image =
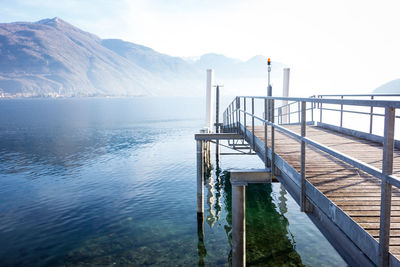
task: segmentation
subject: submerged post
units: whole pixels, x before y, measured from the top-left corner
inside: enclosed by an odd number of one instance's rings
[[[204,181],[204,154],[203,156],[204,148],[204,142],[198,139],[196,142],[197,149],[196,147],[197,169],[197,219],[198,241],[198,246],[199,264],[204,263],[204,258],[206,254],[206,251],[204,243],[204,210],[203,197],[204,191],[203,187]]]
[[[245,266],[246,264],[246,198],[245,193],[247,184],[258,184],[271,183],[272,181],[269,169],[249,169],[247,170],[232,170],[230,173],[230,180],[232,187],[232,266]]]
[[[242,185],[232,185],[232,266],[236,267],[236,266],[240,267],[245,266],[246,262],[246,236],[245,213],[245,194],[246,186]]]
[[[380,249],[380,266],[389,266],[389,256],[390,234],[391,201],[392,193],[392,185],[387,182],[386,176],[382,177],[381,190],[381,202],[380,225],[379,247]],[[383,163],[382,170],[383,174],[390,175],[393,173],[393,162],[394,140],[395,111],[395,108],[389,107],[385,107],[384,141],[383,148]]]
[[[204,190],[203,186],[204,182],[204,172],[203,167],[204,169],[203,154],[203,141],[199,140],[196,141],[197,149],[197,178],[197,214],[199,219],[199,217],[203,218],[204,209],[204,205],[203,200]]]

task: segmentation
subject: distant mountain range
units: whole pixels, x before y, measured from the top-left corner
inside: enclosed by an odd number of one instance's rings
[[[0,24],[0,97],[58,97],[107,96],[180,95],[184,96],[195,95],[203,95],[205,86],[205,69],[214,68],[216,72],[216,81],[224,84],[227,92],[235,95],[235,89],[248,93],[255,93],[253,90],[264,91],[266,78],[266,58],[262,56],[256,56],[247,61],[242,61],[215,54],[206,54],[195,60],[188,60],[159,53],[148,47],[116,39],[101,39],[95,35],[84,31],[58,18],[40,20],[36,22],[20,22]],[[278,77],[283,64],[273,62],[274,68],[273,77]],[[251,92],[245,88],[253,88]]]
[[[392,94],[397,93],[395,94],[400,94],[400,79],[396,79],[382,85],[376,89],[375,88],[374,93],[385,93]]]

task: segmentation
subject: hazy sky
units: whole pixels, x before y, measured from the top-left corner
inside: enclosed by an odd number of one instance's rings
[[[160,52],[175,56],[198,56],[202,54],[212,52],[242,59],[247,59],[259,53],[291,67],[291,94],[296,95],[327,92],[334,93],[369,92],[376,87],[391,80],[400,78],[400,1],[364,1],[338,0],[333,1],[265,0],[180,0],[66,0],[62,1],[40,0],[0,0],[0,20],[4,22],[19,21],[34,21],[57,16],[85,30],[96,34],[103,38],[118,38],[149,46]]]

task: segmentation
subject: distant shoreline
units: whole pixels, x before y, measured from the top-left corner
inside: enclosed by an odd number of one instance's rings
[[[95,96],[56,96],[58,97],[50,96],[0,96],[0,100],[4,100],[21,99],[75,99],[102,98],[102,99],[109,98],[129,98],[148,97],[155,97],[153,96],[143,95],[123,96],[105,96],[97,95]]]

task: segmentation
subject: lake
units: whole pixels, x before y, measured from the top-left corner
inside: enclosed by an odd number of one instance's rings
[[[114,99],[89,98],[85,99],[46,99],[0,100],[0,229],[0,266],[124,266],[128,265],[179,266],[209,265],[214,266],[229,266],[231,258],[231,189],[228,170],[234,168],[262,168],[264,163],[256,156],[221,156],[220,170],[214,170],[205,181],[205,209],[204,238],[197,233],[196,178],[196,146],[193,135],[204,126],[204,100],[196,98],[146,98]],[[343,260],[279,183],[264,185],[252,185],[247,187],[247,261],[248,265],[287,266],[347,266]]]

